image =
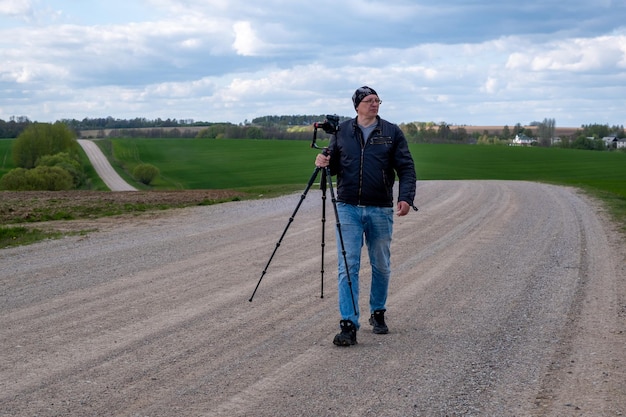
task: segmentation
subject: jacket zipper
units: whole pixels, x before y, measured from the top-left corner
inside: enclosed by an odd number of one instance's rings
[[[357,127],[360,141],[361,149],[360,157],[359,176],[359,180],[358,201],[358,205],[361,205],[362,190],[363,178],[364,153],[365,146],[367,141],[363,138],[363,134],[360,128]]]

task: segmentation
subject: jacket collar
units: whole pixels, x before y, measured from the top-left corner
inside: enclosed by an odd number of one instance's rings
[[[375,130],[381,129],[380,128],[380,123],[381,119],[379,115],[377,115],[376,118],[376,126]],[[353,119],[352,120],[353,127],[354,129],[358,128],[358,116]]]

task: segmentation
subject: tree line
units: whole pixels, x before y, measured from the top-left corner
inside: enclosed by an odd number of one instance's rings
[[[144,118],[122,119],[110,117],[103,118],[65,119],[58,121],[80,136],[82,131],[96,131],[92,138],[116,137],[181,138],[198,138],[217,139],[221,138],[240,139],[310,140],[312,136],[312,127],[315,122],[323,122],[327,115],[268,115],[238,124],[223,122],[194,121],[193,119],[150,119]],[[399,125],[410,143],[507,144],[518,135],[524,135],[535,139],[538,146],[554,146],[556,120],[547,118],[540,122],[531,122],[527,127],[518,123],[510,127],[506,125],[495,131],[469,132],[465,127],[449,125],[445,122],[419,122],[403,123]],[[559,137],[559,146],[586,149],[602,149],[601,144],[597,141],[604,137],[613,135],[619,138],[625,138],[623,126],[603,124],[582,125],[578,131],[566,137]],[[0,138],[15,138],[33,123],[27,117],[13,117],[8,121],[0,120]],[[342,116],[340,121],[349,119]],[[324,137],[322,131],[319,137]]]
[[[177,128],[183,128],[209,126],[215,123],[210,122],[196,121],[192,119],[154,119],[141,118],[125,119],[114,118],[109,116],[105,118],[85,118],[81,120],[73,119],[62,119],[55,122],[64,124],[74,132],[78,133],[82,130],[116,129]],[[38,122],[31,121],[28,117],[22,116],[17,117],[13,116],[7,121],[0,119],[0,138],[17,138],[21,132],[31,125]]]

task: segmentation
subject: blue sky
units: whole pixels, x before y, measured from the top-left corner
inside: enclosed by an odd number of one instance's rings
[[[42,123],[67,118],[169,118],[240,123],[263,115],[322,114],[354,115],[350,97],[356,88],[366,84],[377,90],[382,100],[380,115],[393,122],[432,121],[463,125],[516,125],[551,118],[561,127],[593,123],[626,125],[626,4],[623,0],[513,1],[442,0],[431,1],[356,0],[330,1],[265,0],[261,2],[237,0],[0,0],[0,120],[20,115]]]

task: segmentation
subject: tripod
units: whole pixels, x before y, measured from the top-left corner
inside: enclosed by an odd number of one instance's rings
[[[341,251],[345,267],[348,285],[350,289],[350,292],[355,315],[357,314],[357,307],[352,286],[341,228],[337,208],[336,200],[329,167],[322,168],[317,166],[299,200],[299,201],[279,239],[262,273],[249,301],[252,302],[254,296],[271,262],[296,215],[309,190],[320,172],[322,172],[322,178],[320,182],[320,187],[322,191],[322,241],[321,246],[322,250],[321,257],[321,298],[323,298],[324,266],[325,230],[326,212],[326,190],[329,188],[334,209],[337,230],[341,247]],[[313,142],[311,146],[317,148],[315,144],[316,130],[315,130]],[[327,148],[322,148],[326,155]],[[315,127],[317,130],[317,123]]]

